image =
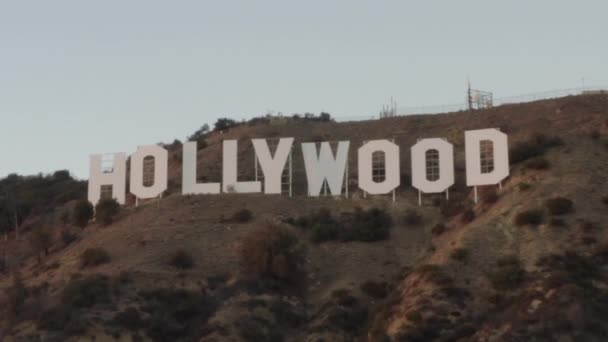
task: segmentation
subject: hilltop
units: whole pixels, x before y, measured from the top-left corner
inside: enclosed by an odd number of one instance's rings
[[[222,139],[239,139],[239,178],[250,181],[254,175],[254,154],[249,138],[293,137],[294,197],[244,194],[181,196],[181,143],[168,144],[170,187],[164,199],[146,201],[136,208],[132,201],[107,225],[95,221],[80,229],[69,220],[76,202],[85,197],[83,184],[63,173],[22,179],[19,184],[34,184],[28,190],[32,208],[22,220],[19,240],[12,231],[0,244],[5,256],[0,275],[1,337],[8,341],[382,341],[603,341],[608,335],[608,248],[607,221],[608,96],[602,94],[567,97],[469,112],[387,118],[381,120],[338,123],[324,118],[266,118],[194,135],[199,142],[198,179],[221,182]],[[512,174],[501,186],[480,188],[481,202],[474,204],[464,176],[464,130],[496,127],[509,135]],[[300,142],[350,140],[349,179],[353,182],[350,197],[308,198]],[[444,137],[455,146],[456,183],[447,202],[442,195],[425,195],[422,207],[418,205],[417,193],[409,184],[410,148],[419,138]],[[400,146],[402,181],[394,203],[390,196],[363,196],[356,187],[356,147],[371,139],[393,139]],[[11,217],[8,201],[0,212]],[[49,242],[37,250],[42,236]]]

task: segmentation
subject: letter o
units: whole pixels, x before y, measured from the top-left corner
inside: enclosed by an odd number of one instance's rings
[[[386,194],[397,188],[400,184],[399,146],[387,140],[376,140],[365,143],[358,151],[358,184],[360,188],[370,194]],[[374,152],[383,152],[385,155],[385,164],[386,176],[383,182],[376,182],[373,180],[372,169],[373,164],[372,158]]]

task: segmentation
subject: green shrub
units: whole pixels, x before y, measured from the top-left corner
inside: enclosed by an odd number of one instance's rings
[[[368,210],[362,210],[358,207],[350,218],[346,217],[347,221],[344,225],[346,229],[343,230],[342,240],[347,241],[359,241],[368,242],[384,240],[388,238],[390,233],[390,228],[392,225],[392,217],[385,211],[377,208],[373,208]]]
[[[425,278],[430,281],[437,285],[444,286],[449,286],[453,284],[453,279],[444,272],[440,265],[434,264],[425,264],[418,267],[418,268],[413,272],[421,277]]]
[[[412,311],[414,310],[410,311],[406,314],[406,318],[410,321],[414,323],[418,323],[422,321],[422,316],[419,311]]]
[[[442,234],[446,231],[446,227],[445,224],[441,223],[437,223],[431,230],[431,232],[434,236],[438,236]]]
[[[285,227],[274,225],[267,225],[267,226],[251,231],[243,240],[240,246],[239,253],[239,258],[241,270],[244,275],[252,277],[277,279],[290,282],[294,282],[298,280],[302,274],[303,257],[301,247],[297,237],[291,229]]]
[[[475,212],[471,209],[469,208],[462,213],[461,218],[461,222],[465,223],[469,223],[473,221],[475,218]]]
[[[80,258],[81,262],[81,267],[83,268],[90,267],[94,267],[106,263],[110,262],[110,257],[108,253],[105,249],[101,248],[88,248],[82,253]]]
[[[496,190],[495,189],[491,189],[483,194],[482,198],[482,202],[486,204],[494,204],[498,201],[499,197],[499,196]]]
[[[455,216],[461,213],[465,210],[465,206],[461,201],[457,201],[451,200],[453,201],[443,201],[440,206],[440,211],[442,215],[446,218],[454,217]]]
[[[215,124],[214,125],[214,131],[224,131],[229,129],[238,125],[238,124],[235,120],[228,118],[218,118]]]
[[[186,251],[182,249],[178,249],[170,256],[168,264],[176,268],[186,270],[184,269],[189,269],[193,267],[195,263],[193,257]]]
[[[362,292],[371,297],[376,299],[380,299],[385,298],[388,294],[388,284],[385,282],[377,282],[369,280],[361,284],[360,288]]]
[[[582,237],[581,238],[581,243],[584,245],[589,245],[597,243],[597,239],[595,237],[591,236],[584,236]]]
[[[305,216],[299,217],[296,221],[296,225],[303,227],[313,227],[318,224],[328,224],[337,225],[338,223],[332,216],[330,211],[326,208],[322,208],[317,211],[310,214],[309,217],[303,217]]]
[[[539,157],[529,160],[525,163],[525,167],[532,170],[544,170],[548,169],[550,165],[548,161],[545,158]]]
[[[525,278],[526,272],[521,266],[521,264],[518,258],[514,256],[508,256],[498,260],[496,263],[496,267],[487,274],[487,276],[492,285],[495,289],[505,291],[515,289],[518,285],[522,283]]]
[[[512,164],[514,164],[536,157],[541,156],[549,149],[563,144],[562,140],[558,137],[549,137],[541,134],[537,134],[526,141],[515,144],[509,151],[510,156],[509,159]]]
[[[549,199],[544,203],[546,207],[552,215],[561,215],[569,213],[574,210],[573,202],[569,199],[562,197],[557,197]]]
[[[112,320],[111,323],[117,326],[127,329],[131,331],[135,331],[143,327],[144,323],[140,313],[136,308],[130,307],[116,314]]]
[[[21,311],[26,301],[30,294],[28,288],[24,284],[21,277],[20,273],[17,272],[13,273],[11,286],[7,289],[6,294],[6,305],[5,309],[7,314],[7,317],[11,318],[18,317],[21,313]]]
[[[311,232],[311,240],[316,243],[321,243],[321,242],[338,240],[340,238],[342,227],[339,226],[338,223],[317,223],[312,227]]]
[[[469,253],[468,249],[464,248],[456,248],[450,253],[450,257],[454,260],[461,261],[461,262],[467,259],[469,254]]]
[[[414,209],[407,209],[405,212],[403,222],[407,225],[414,226],[418,225],[422,223],[422,216]]]
[[[75,205],[73,209],[72,216],[72,222],[76,227],[84,228],[93,217],[94,215],[94,209],[92,204],[87,200],[79,200]]]
[[[544,219],[544,216],[542,210],[534,209],[532,210],[528,210],[518,213],[515,217],[514,221],[515,225],[519,226],[528,225],[538,225],[542,223]]]
[[[585,219],[583,219],[579,221],[579,229],[584,232],[587,233],[591,232],[594,228],[594,226],[593,222],[590,221]]]
[[[96,220],[104,225],[108,225],[112,223],[120,211],[120,204],[114,199],[101,199],[95,207],[95,216]]]
[[[97,305],[110,303],[112,299],[112,289],[110,279],[103,275],[92,275],[87,277],[71,280],[61,292],[61,304],[68,307],[75,308],[90,308]]]
[[[53,245],[54,237],[51,230],[47,228],[43,227],[39,227],[33,231],[29,237],[29,242],[32,248],[36,254],[38,259],[38,263],[42,262],[41,261],[41,254],[48,256],[50,248]]]
[[[392,224],[392,218],[386,211],[376,208],[365,210],[357,207],[353,213],[343,213],[339,221],[334,219],[328,210],[321,210],[309,218],[308,222],[313,223],[311,234],[311,240],[316,243],[336,240],[343,241],[355,241],[370,242],[383,240],[389,237]]]
[[[65,229],[61,231],[61,239],[63,243],[65,246],[69,245],[74,242],[78,239],[78,235],[68,229]]]
[[[527,182],[523,182],[518,184],[518,190],[521,191],[525,191],[530,189],[531,188],[530,184],[526,183]]]
[[[160,288],[141,291],[138,296],[144,301],[144,305],[140,308],[147,314],[143,323],[144,329],[149,338],[155,341],[192,341],[199,340],[201,336],[206,322],[213,315],[217,308],[217,303],[211,298],[197,291],[191,291],[180,289],[164,289]]]
[[[250,210],[246,209],[241,209],[233,214],[232,219],[233,222],[242,223],[246,223],[252,220],[253,216],[252,212]]]

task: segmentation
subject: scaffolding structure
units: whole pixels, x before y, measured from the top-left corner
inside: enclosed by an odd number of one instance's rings
[[[494,103],[493,102],[493,93],[491,92],[473,89],[472,90],[471,86],[469,82],[467,92],[467,100],[468,110],[475,110],[492,108]]]

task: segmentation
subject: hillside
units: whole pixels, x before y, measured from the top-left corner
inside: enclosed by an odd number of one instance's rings
[[[6,341],[580,341],[605,341],[608,337],[608,220],[605,214],[608,203],[606,164],[608,160],[608,95],[584,95],[494,108],[480,111],[390,118],[381,120],[343,123],[290,119],[262,120],[203,135],[206,145],[198,151],[198,178],[209,181],[221,181],[221,140],[239,139],[239,177],[252,180],[254,159],[250,138],[296,137],[296,142],[350,140],[349,176],[352,186],[350,198],[308,198],[301,149],[294,148],[294,197],[236,194],[181,196],[181,143],[170,144],[170,188],[165,198],[123,208],[109,226],[93,221],[81,230],[59,215],[72,209],[83,188],[71,184],[72,194],[33,211],[18,240],[12,232],[0,245],[5,257],[0,278],[0,338]],[[464,130],[497,127],[508,134],[512,160],[511,175],[500,188],[480,188],[481,202],[473,204],[472,189],[464,186]],[[425,195],[422,207],[417,204],[417,193],[409,184],[409,148],[418,138],[445,137],[455,146],[456,180],[448,203],[439,196]],[[400,147],[403,181],[394,201],[389,196],[364,197],[356,187],[356,148],[368,139],[392,138]],[[83,252],[96,248],[107,251],[107,260],[83,268]],[[48,254],[34,249],[41,229],[49,232]]]

